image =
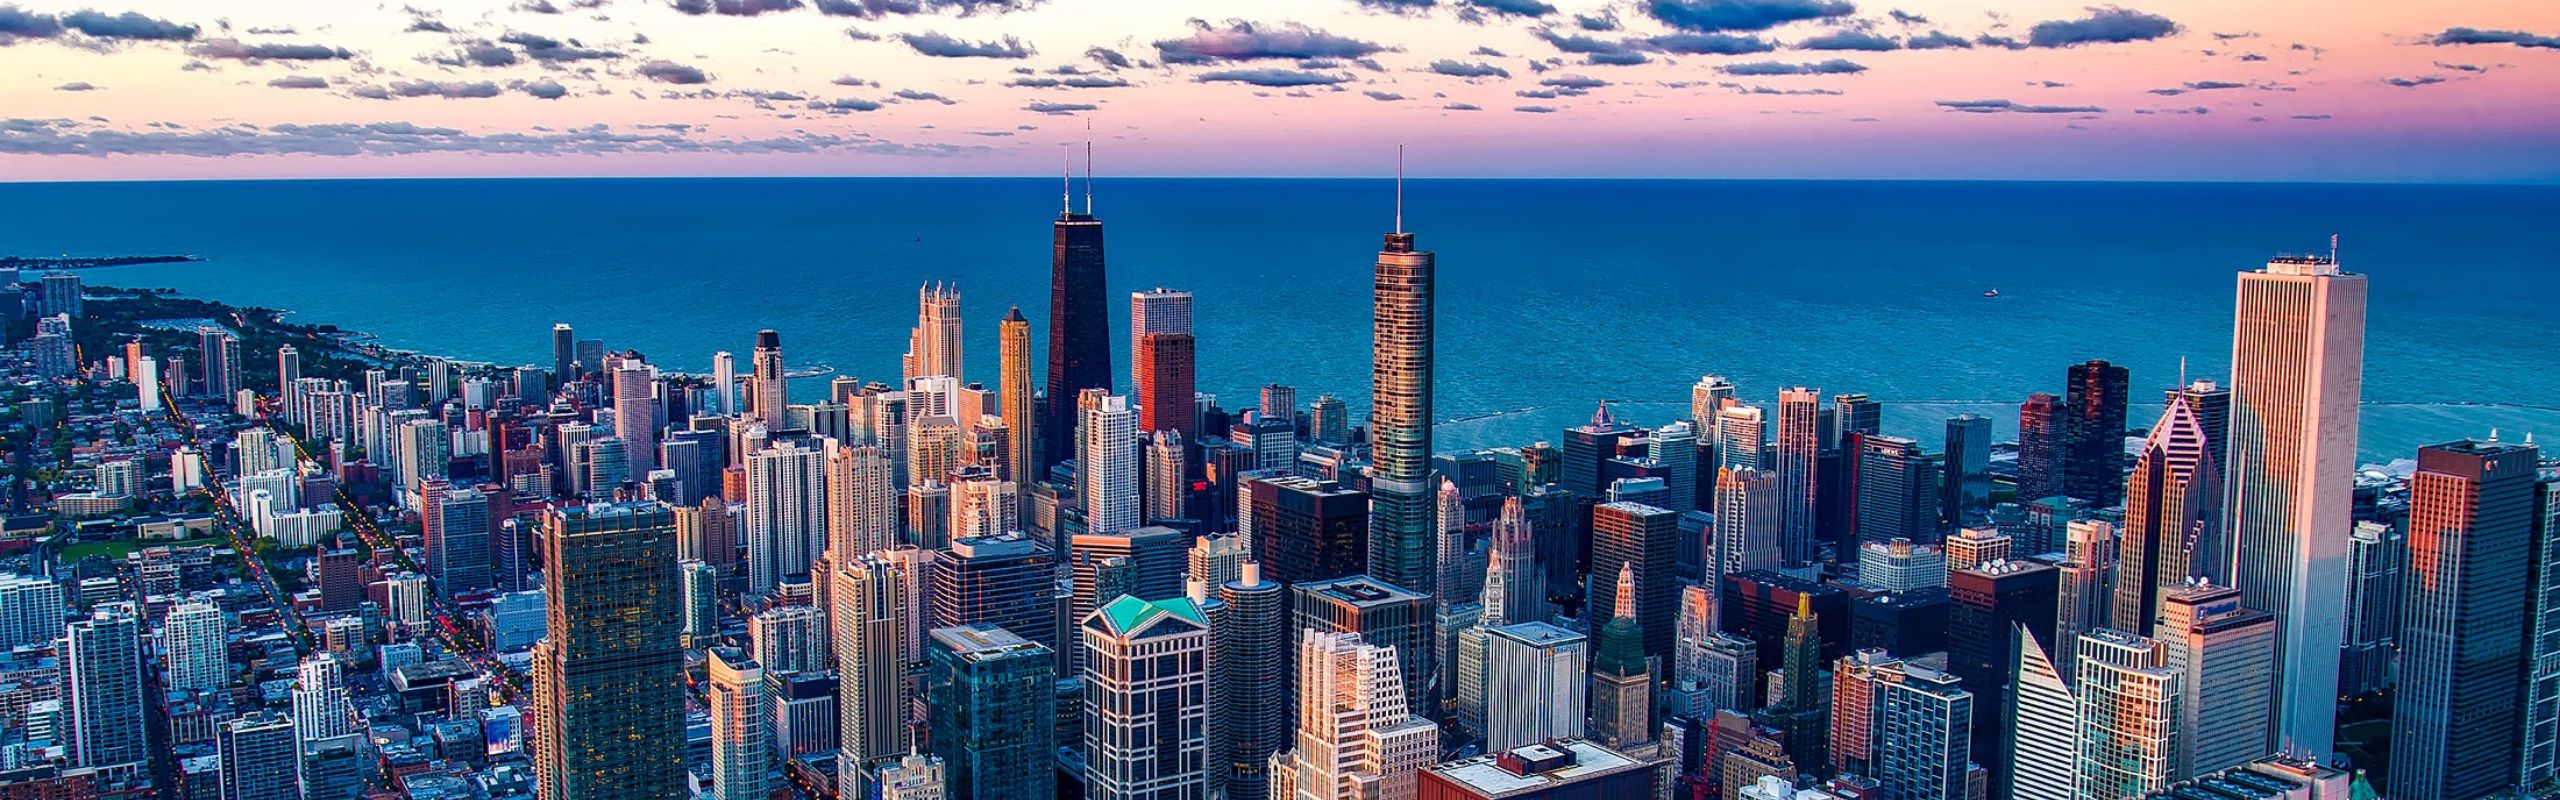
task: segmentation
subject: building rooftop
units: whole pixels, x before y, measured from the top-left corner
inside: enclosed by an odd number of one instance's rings
[[[1323,596],[1357,607],[1367,607],[1399,603],[1420,602],[1424,596],[1367,575],[1354,575],[1329,580],[1299,583],[1298,587],[1301,592]]]
[[[1425,770],[1491,798],[1498,798],[1596,778],[1642,767],[1637,761],[1592,742],[1579,739],[1565,739],[1527,745],[1504,752],[1454,761]]]

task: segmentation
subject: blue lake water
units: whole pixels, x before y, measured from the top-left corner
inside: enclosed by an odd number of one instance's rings
[[[2406,457],[2420,444],[2488,432],[2560,431],[2560,265],[2547,232],[2560,213],[2560,187],[2258,184],[1536,180],[1412,180],[1406,187],[1405,223],[1439,259],[1439,445],[1444,450],[1553,439],[1605,397],[1642,424],[1684,415],[1689,385],[1705,372],[1725,373],[1759,401],[1788,384],[1866,393],[1886,403],[1886,430],[1936,446],[1943,417],[1968,410],[1993,416],[2006,438],[2027,392],[2060,390],[2066,365],[2097,356],[2127,365],[2146,390],[2227,370],[2234,276],[2279,252],[2325,251],[2330,233],[2344,233],[2342,262],[2372,280],[2362,439],[2368,460]],[[1057,184],[1037,179],[495,179],[52,184],[0,184],[0,255],[200,254],[208,262],[88,270],[92,284],[165,287],[373,333],[390,345],[477,360],[547,364],[554,321],[673,369],[706,370],[713,350],[748,351],[757,328],[782,330],[790,362],[894,380],[921,282],[956,282],[966,295],[969,377],[993,383],[996,319],[1018,304],[1041,330]],[[1392,188],[1383,180],[1104,179],[1094,209],[1107,222],[1112,294],[1162,285],[1195,292],[1200,387],[1238,408],[1268,381],[1346,398],[1357,422],[1366,407],[1370,262],[1392,220]],[[1125,303],[1115,301],[1115,340],[1125,339]]]

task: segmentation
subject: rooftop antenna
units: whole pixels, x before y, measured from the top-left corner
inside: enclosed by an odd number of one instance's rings
[[[1062,180],[1061,209],[1062,215],[1071,213],[1072,209],[1071,201],[1072,189],[1072,160],[1069,152],[1063,146],[1061,150]]]
[[[2180,358],[2179,379],[2178,386],[2182,389],[2186,388],[2190,385],[2187,379],[2187,357],[2182,355]]]
[[[1092,189],[1093,185],[1092,168],[1092,145],[1091,122],[1089,116],[1085,121],[1086,125],[1085,160],[1086,175],[1085,214],[1091,217],[1093,210]]]
[[[1400,143],[1397,148],[1397,166],[1395,196],[1395,233],[1402,234],[1402,210],[1404,167],[1404,147]]]
[[[2337,254],[2339,246],[2339,234],[2333,233],[2330,243],[2330,248],[2329,261],[2332,266],[2337,266]]]

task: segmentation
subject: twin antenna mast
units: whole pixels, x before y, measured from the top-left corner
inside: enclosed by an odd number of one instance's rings
[[[1093,211],[1093,201],[1092,186],[1093,182],[1092,165],[1093,150],[1090,119],[1086,119],[1085,160],[1085,215],[1091,216]],[[1062,173],[1061,213],[1066,214],[1073,214],[1072,201],[1073,190],[1072,181],[1072,160],[1070,152],[1062,148],[1061,155]]]

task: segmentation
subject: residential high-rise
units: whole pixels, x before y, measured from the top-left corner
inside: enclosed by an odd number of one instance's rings
[[[2065,397],[2064,449],[2063,462],[2064,479],[2063,494],[2085,500],[2098,507],[2113,507],[2123,502],[2123,442],[2127,428],[2127,394],[2128,372],[2124,367],[2095,359],[2068,367]]]
[[[1618,566],[1611,615],[1606,622],[1598,626],[1590,680],[1590,735],[1609,746],[1621,748],[1652,741],[1653,713],[1651,660],[1643,650],[1644,638],[1638,616],[1638,590],[1633,563],[1622,563]]]
[[[910,750],[907,723],[910,705],[905,669],[910,655],[904,634],[918,613],[907,592],[912,573],[906,561],[889,552],[831,561],[833,576],[829,619],[832,626],[838,678],[839,764],[860,765]],[[869,779],[860,768],[837,771],[837,788],[839,796],[864,797]]]
[[[2243,607],[2236,589],[2205,584],[2193,584],[2169,590],[2160,598],[2155,639],[2164,648],[2166,664],[2181,673],[2178,737],[2171,773],[2174,779],[2185,780],[2248,764],[2269,754],[2267,731],[2271,709],[2266,702],[2274,676],[2275,630],[2271,614]]]
[[[765,675],[761,664],[736,648],[717,647],[705,653],[706,703],[710,712],[711,734],[711,800],[765,800],[773,789],[771,764],[775,750],[766,727]]]
[[[1251,410],[1286,427],[1293,427],[1298,406],[1295,400],[1296,388],[1285,384],[1273,383],[1265,385],[1259,389],[1257,406]]]
[[[2263,271],[2240,274],[2235,319],[2229,456],[2223,462],[2228,481],[2222,531],[2233,545],[2231,578],[2247,606],[2275,613],[2280,633],[2275,727],[2280,751],[2320,755],[2331,752],[2335,718],[2336,656],[2343,640],[2346,553],[2352,522],[2366,289],[2365,277],[2342,272],[2331,258],[2272,259]]]
[[[1776,569],[1784,564],[1783,530],[1776,474],[1749,466],[1729,466],[1722,469],[1715,483],[1714,524],[1701,570],[1708,586],[1721,586],[1726,575],[1755,570]]]
[[[782,441],[746,457],[745,539],[748,563],[747,592],[758,595],[773,592],[783,576],[808,573],[828,535],[827,461],[824,451],[793,441]]]
[[[614,435],[624,442],[630,473],[636,479],[658,468],[658,438],[661,410],[655,393],[658,377],[656,369],[634,357],[625,357],[611,373],[612,405],[614,412]]]
[[[907,380],[927,376],[942,376],[964,381],[963,332],[960,291],[957,287],[937,283],[920,286],[918,294],[918,322],[911,332],[909,351],[905,357],[903,378]]]
[[[578,375],[579,366],[577,358],[575,334],[573,328],[567,323],[555,323],[552,329],[552,340],[554,360],[553,373],[561,383],[566,383],[575,379]]]
[[[230,666],[226,653],[228,626],[224,612],[214,604],[201,602],[187,602],[171,607],[162,618],[161,646],[165,654],[167,671],[166,688],[171,691],[217,692],[228,688],[231,681]]]
[[[432,512],[425,517],[424,536],[427,549],[429,573],[444,596],[451,597],[491,588],[494,584],[491,566],[494,542],[492,497],[476,489],[462,488],[436,492],[431,499]]]
[[[1330,482],[1296,476],[1259,477],[1245,482],[1241,531],[1252,540],[1252,550],[1261,561],[1269,578],[1285,583],[1326,580],[1358,574],[1366,562],[1367,532],[1371,523],[1368,494]]]
[[[1273,757],[1272,794],[1306,800],[1414,799],[1416,772],[1437,760],[1438,728],[1409,710],[1404,677],[1394,648],[1366,643],[1358,634],[1303,630],[1297,654],[1296,736],[1291,750]]]
[[[1259,564],[1247,562],[1240,567],[1240,577],[1219,587],[1219,599],[1227,608],[1224,617],[1212,632],[1213,693],[1222,698],[1225,711],[1214,723],[1224,752],[1209,766],[1213,780],[1223,780],[1233,800],[1269,800],[1268,764],[1272,755],[1286,745],[1289,728],[1288,655],[1289,610],[1283,585],[1263,578]]]
[[[1764,456],[1766,429],[1765,413],[1760,407],[1728,403],[1718,412],[1713,437],[1716,466],[1722,469],[1744,467],[1766,469]]]
[[[1970,729],[1977,699],[1955,676],[1912,663],[1896,661],[1876,667],[1872,712],[1876,734],[1869,773],[1882,787],[1886,797],[1920,800],[1962,800],[1971,796],[1967,789],[1972,761]]]
[[[1052,649],[999,626],[978,623],[938,628],[931,631],[926,656],[926,690],[931,752],[945,759],[950,797],[1047,800],[1055,794],[1056,655]]]
[[[788,402],[785,367],[778,333],[770,328],[758,332],[755,347],[751,355],[752,374],[749,394],[754,418],[763,424],[769,432],[780,432],[786,428],[785,420]]]
[[[1586,601],[1591,614],[1608,613],[1617,607],[1615,579],[1622,567],[1633,570],[1632,586],[1636,594],[1633,610],[1647,658],[1669,659],[1676,636],[1675,621],[1678,611],[1677,546],[1677,515],[1667,509],[1632,502],[1614,502],[1597,506],[1592,511],[1591,578]],[[1594,616],[1588,620],[1596,631],[1605,621]]]
[[[2078,637],[2109,624],[2111,599],[2110,578],[2115,550],[2113,544],[2113,526],[2102,519],[2070,521],[2063,560],[2054,564],[2058,574],[2054,639],[2059,643],[2056,655],[2057,660],[2071,661]]]
[[[303,796],[300,772],[300,741],[289,717],[268,712],[257,712],[223,723],[216,737],[220,764],[221,800],[301,800]]]
[[[2524,721],[2519,785],[2544,786],[2560,779],[2560,475],[2547,472],[2537,484],[2534,513],[2532,599],[2529,674],[2523,711]],[[2362,642],[2362,637],[2351,639],[2350,659],[2362,654],[2353,646]],[[2359,523],[2358,538],[2363,539],[2367,523]],[[2350,631],[2358,631],[2357,619],[2351,618]],[[2352,586],[2350,604],[2355,603]]]
[[[1155,286],[1152,290],[1132,292],[1130,296],[1130,352],[1135,353],[1139,350],[1144,336],[1157,333],[1193,334],[1192,317],[1192,292]],[[1139,365],[1133,360],[1131,367],[1133,386],[1138,382]]]
[[[2133,800],[2163,789],[2174,779],[2172,768],[2176,741],[2185,733],[2177,727],[2182,674],[2167,663],[2165,650],[2152,640],[2103,627],[2084,636],[2078,647],[2077,678],[2073,683],[2079,710],[2073,797],[2089,800]]]
[[[2393,663],[2398,656],[2400,577],[2406,562],[2406,537],[2398,525],[2381,522],[2359,522],[2351,535],[2349,549],[2349,582],[2344,600],[2346,605],[2345,642],[2340,668],[2340,693],[2352,695],[2381,691],[2392,684]],[[2552,563],[2536,558],[2535,565]]]
[[[839,444],[825,453],[826,551],[838,559],[890,549],[899,543],[899,496],[895,486],[895,468],[886,452],[877,445]],[[751,474],[749,498],[753,497],[756,485]]]
[[[535,769],[540,795],[548,800],[631,798],[675,800],[684,796],[684,653],[679,641],[674,535],[670,509],[658,504],[589,504],[546,512],[544,582],[549,634],[534,651]]]
[[[126,605],[101,608],[87,618],[70,622],[64,630],[61,656],[69,686],[66,708],[70,721],[69,742],[77,765],[95,767],[144,761],[150,757],[145,721],[139,623]]]
[[[2394,695],[2388,795],[2396,800],[2473,800],[2506,791],[2520,775],[2520,740],[2532,650],[2534,591],[2532,558],[2535,548],[2538,447],[2487,440],[2467,440],[2420,448],[2411,486],[2396,691]]]
[[[2210,534],[2219,521],[2221,477],[2218,454],[2211,452],[2201,420],[2185,394],[2173,395],[2169,406],[2147,437],[2124,491],[2124,520],[2117,557],[2111,628],[2149,636],[2159,616],[2160,595],[2184,584],[2191,578],[2216,578],[2211,554],[2222,551],[2219,540]]]
[[[1349,428],[1346,404],[1339,398],[1328,394],[1319,396],[1309,404],[1310,437],[1316,441],[1330,443],[1344,443],[1349,441]]]
[[[1188,599],[1149,601],[1123,595],[1079,622],[1081,645],[1087,651],[1083,703],[1086,796],[1098,800],[1181,800],[1206,797],[1209,752],[1209,679],[1210,625],[1198,606]]]
[[[1035,422],[1036,400],[1032,376],[1032,361],[1029,324],[1018,307],[1011,307],[999,325],[999,408],[1006,431],[1007,460],[1014,470],[1017,482],[1027,484],[1044,478],[1047,464],[1041,460],[1038,447],[1040,433]]]
[[[1160,429],[1146,436],[1144,482],[1142,517],[1149,525],[1164,520],[1187,519],[1185,510],[1190,488],[1185,457],[1189,447],[1186,441],[1178,432]]]
[[[201,378],[205,396],[227,400],[242,387],[243,373],[239,339],[227,329],[208,325],[199,329],[199,354],[203,371]]]
[[[2019,409],[2016,489],[2019,502],[2023,503],[2064,494],[2064,418],[2061,400],[2048,393],[2032,393]]]
[[[1055,600],[1056,557],[1052,550],[1018,531],[990,536],[954,539],[937,560],[931,576],[930,615],[937,624],[954,627],[979,625],[1003,628],[1045,648],[1057,640],[1058,610]]]
[[[833,667],[829,652],[829,622],[822,610],[810,605],[772,605],[748,618],[752,649],[745,654],[773,674],[801,673],[822,671]]]
[[[1818,419],[1820,390],[1800,387],[1780,391],[1774,469],[1777,479],[1785,558],[1788,564],[1805,563],[1813,559],[1816,509],[1815,469],[1820,443]]]
[[[1365,574],[1343,578],[1295,584],[1292,597],[1292,631],[1316,630],[1359,634],[1366,643],[1394,648],[1401,660],[1403,674],[1417,677],[1406,684],[1409,708],[1431,708],[1435,698],[1437,669],[1431,631],[1433,604],[1430,598]]]
[[[346,685],[343,666],[338,656],[326,652],[305,656],[297,667],[295,684],[292,691],[293,725],[303,740],[327,739],[359,733],[351,688]]]
[[[1491,629],[1485,642],[1486,671],[1485,748],[1492,752],[1580,734],[1585,728],[1588,646],[1586,637],[1546,622],[1532,621]]]
[[[685,648],[700,649],[719,636],[718,571],[712,564],[698,560],[682,560],[678,565],[683,623],[681,627]]]
[[[1078,494],[1083,502],[1086,530],[1096,533],[1114,533],[1139,527],[1145,523],[1140,514],[1141,494],[1138,473],[1140,444],[1135,414],[1123,396],[1103,396],[1080,415],[1078,447],[1075,451],[1081,478]]]
[[[1940,505],[1943,511],[1945,524],[1951,527],[1965,525],[1988,514],[1990,492],[1989,452],[1991,447],[1991,421],[1986,417],[1969,413],[1947,418],[1942,449],[1944,462],[1941,474]]]
[[[1372,510],[1367,558],[1371,575],[1398,585],[1426,585],[1433,572],[1432,500],[1429,483],[1433,417],[1435,255],[1415,248],[1414,235],[1403,231],[1399,206],[1397,231],[1388,235],[1374,267],[1372,407],[1366,423],[1372,456],[1368,471]]]
[[[1079,396],[1087,389],[1112,390],[1109,318],[1105,287],[1105,256],[1103,223],[1091,214],[1089,191],[1086,211],[1079,214],[1064,207],[1054,224],[1051,299],[1048,325],[1047,408],[1038,427],[1042,453],[1033,475],[1045,475],[1050,467],[1078,453]]]
[[[713,385],[710,399],[716,413],[725,416],[733,416],[740,413],[738,380],[735,355],[726,350],[713,353]]]

